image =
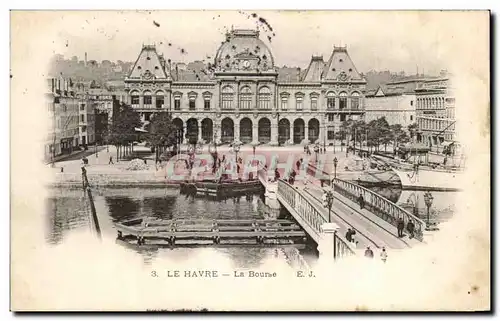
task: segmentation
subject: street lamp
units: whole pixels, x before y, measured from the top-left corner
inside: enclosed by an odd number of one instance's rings
[[[336,172],[338,161],[336,157],[335,157],[333,161],[334,167],[334,178],[336,178]]]
[[[98,158],[98,157],[97,142],[97,140],[94,145],[95,149],[96,158]]]
[[[323,195],[323,206],[329,210],[328,221],[330,224],[331,222],[331,209],[333,202],[334,199],[333,192],[329,190],[327,191],[325,191]]]
[[[427,225],[426,229],[430,229],[430,207],[432,206],[433,198],[432,194],[430,192],[426,192],[425,194],[424,192],[424,200],[427,207]]]
[[[314,151],[316,155],[316,163],[318,162],[318,158],[319,146],[316,144],[314,147]]]

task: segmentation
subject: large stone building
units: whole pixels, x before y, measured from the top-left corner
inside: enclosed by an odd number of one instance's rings
[[[416,99],[415,90],[418,83],[423,82],[423,79],[411,79],[413,80],[408,80],[386,83],[388,84],[380,85],[376,90],[365,93],[366,101],[365,110],[366,114],[365,121],[368,122],[383,117],[385,117],[389,125],[399,124],[406,128],[410,125],[416,122]]]
[[[44,156],[45,161],[49,161],[60,154],[69,153],[78,148],[80,143],[79,120],[79,108],[81,100],[78,96],[71,80],[62,78],[51,78],[47,80],[48,82],[48,90],[45,95],[45,101],[48,113],[48,134],[46,137]]]
[[[440,147],[448,145],[456,140],[455,127],[455,102],[448,76],[443,78],[431,79],[419,84],[416,89],[417,113],[417,119],[419,131],[417,135],[418,141],[422,142],[431,147],[435,146]]]
[[[327,62],[320,56],[313,56],[308,67],[304,72],[279,69],[272,53],[268,47],[259,37],[259,32],[254,30],[234,30],[226,34],[225,40],[216,52],[214,62],[206,66],[202,63],[188,68],[173,64],[157,53],[155,46],[144,45],[130,73],[125,80],[125,89],[128,103],[141,113],[144,121],[148,121],[155,111],[170,111],[177,126],[182,129],[184,142],[192,140],[231,142],[236,140],[245,143],[266,143],[273,145],[288,143],[298,144],[304,141],[331,143],[336,129],[347,119],[363,119],[365,106],[363,92],[367,82],[356,69],[345,47],[335,47]]]

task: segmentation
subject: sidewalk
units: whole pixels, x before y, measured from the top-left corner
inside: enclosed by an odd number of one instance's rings
[[[344,197],[338,193],[334,192],[335,199],[332,207],[335,214],[351,224],[356,230],[360,230],[366,236],[380,247],[385,246],[389,248],[395,248],[399,249],[414,246],[422,243],[415,239],[410,239],[406,236],[402,238],[397,238],[397,228],[391,224],[380,218],[366,209],[361,209],[358,204]],[[319,181],[307,184],[307,190],[319,203],[323,194],[323,190],[319,185]]]

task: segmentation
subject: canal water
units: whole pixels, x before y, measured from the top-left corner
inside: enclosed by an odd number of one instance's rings
[[[115,237],[114,223],[126,219],[141,217],[154,217],[164,219],[179,219],[183,218],[200,219],[227,219],[276,218],[276,211],[269,211],[264,204],[262,196],[258,195],[248,195],[219,201],[200,198],[187,198],[177,190],[156,188],[128,188],[122,189],[110,188],[92,189],[95,203],[102,232],[105,236]],[[89,203],[81,188],[69,189],[60,189],[54,188],[46,203],[46,239],[47,243],[55,245],[62,243],[71,233],[90,229]],[[236,248],[217,248],[211,249],[229,260],[235,268],[257,268],[266,261],[275,258],[275,250],[271,248]],[[450,219],[455,211],[454,204],[459,192],[433,192],[434,200],[431,212],[431,219],[440,222]],[[417,206],[419,213],[426,214],[426,208],[424,203],[423,192],[411,192],[398,189],[380,189],[374,188],[374,190],[394,202],[411,207]],[[162,256],[188,257],[206,249],[194,248],[177,248],[173,250],[167,249],[130,250],[136,252],[143,257],[145,263],[151,262],[155,257]],[[317,257],[317,250],[312,246],[300,251],[303,257],[311,264]]]

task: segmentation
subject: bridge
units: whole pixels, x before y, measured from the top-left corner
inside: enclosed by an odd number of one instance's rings
[[[310,165],[306,170],[305,180],[297,180],[293,185],[281,179],[276,182],[270,182],[265,171],[261,170],[258,174],[259,179],[267,189],[274,190],[278,201],[294,218],[304,230],[318,245],[328,239],[333,241],[334,258],[360,253],[368,246],[374,249],[384,248],[397,250],[409,248],[423,242],[426,225],[421,219],[380,195],[368,189],[351,182],[332,177],[327,172],[318,172],[314,166]],[[405,237],[399,238],[397,232],[397,220],[400,216],[405,221],[405,228],[410,220],[415,224],[414,238],[409,238],[407,230]],[[325,190],[333,191],[334,199],[330,213],[323,205],[322,197]],[[355,239],[358,243],[348,242],[344,235],[349,228],[354,228],[356,232]],[[361,195],[364,200],[364,207],[360,206],[358,200]],[[322,179],[326,183],[324,188],[321,183]],[[326,236],[333,233],[333,237]]]

